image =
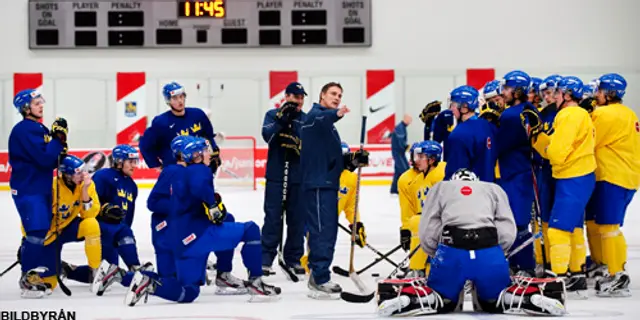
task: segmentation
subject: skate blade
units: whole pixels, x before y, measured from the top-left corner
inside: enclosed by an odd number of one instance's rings
[[[567,291],[567,300],[587,300],[588,298],[588,292],[585,290],[581,290],[579,291]]]
[[[340,300],[340,293],[330,294],[322,292],[314,291],[310,290],[307,294],[308,297],[312,299],[319,300]]]
[[[254,294],[249,296],[248,302],[253,303],[262,303],[275,302],[280,300],[281,299],[280,295],[268,295]]]
[[[44,297],[46,293],[44,292],[46,291],[35,291],[25,290],[21,292],[21,298],[28,299],[40,299]]]
[[[246,288],[234,288],[216,287],[215,294],[218,295],[228,296],[231,295],[243,295],[248,294],[248,289]]]
[[[611,292],[600,292],[596,291],[596,296],[602,298],[622,298],[631,297],[632,295],[631,291],[628,289],[624,289],[626,290],[618,290]]]

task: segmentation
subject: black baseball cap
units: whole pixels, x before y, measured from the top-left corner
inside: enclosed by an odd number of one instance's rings
[[[302,85],[298,82],[292,82],[287,86],[285,90],[285,94],[302,95],[308,96]]]

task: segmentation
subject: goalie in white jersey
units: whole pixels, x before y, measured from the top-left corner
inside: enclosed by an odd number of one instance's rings
[[[441,182],[432,188],[424,203],[419,232],[422,249],[433,258],[427,287],[426,279],[419,278],[385,281],[379,284],[378,297],[378,314],[386,316],[392,315],[405,316],[452,312],[458,310],[464,300],[462,292],[466,281],[473,281],[474,310],[494,313],[523,313],[561,315],[565,313],[564,283],[559,279],[511,278],[506,254],[514,242],[517,230],[506,193],[496,184],[480,181],[474,173],[466,169],[460,169],[452,175],[451,180]]]

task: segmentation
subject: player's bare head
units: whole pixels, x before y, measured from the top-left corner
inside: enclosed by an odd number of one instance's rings
[[[555,95],[555,92],[556,90],[552,88],[547,88],[549,89],[545,89],[542,93],[544,98],[544,101],[548,104],[557,103]]]
[[[324,85],[321,90],[319,104],[323,106],[328,108],[335,109],[340,106],[343,92],[342,86],[338,83],[334,82],[331,82]]]

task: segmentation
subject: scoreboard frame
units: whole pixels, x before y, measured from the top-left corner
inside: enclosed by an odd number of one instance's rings
[[[28,10],[29,50],[71,49],[144,49],[183,48],[187,49],[210,48],[349,47],[372,47],[372,0],[137,0],[28,0]],[[195,13],[205,15],[197,17],[181,17],[180,6],[187,3],[197,9]]]

